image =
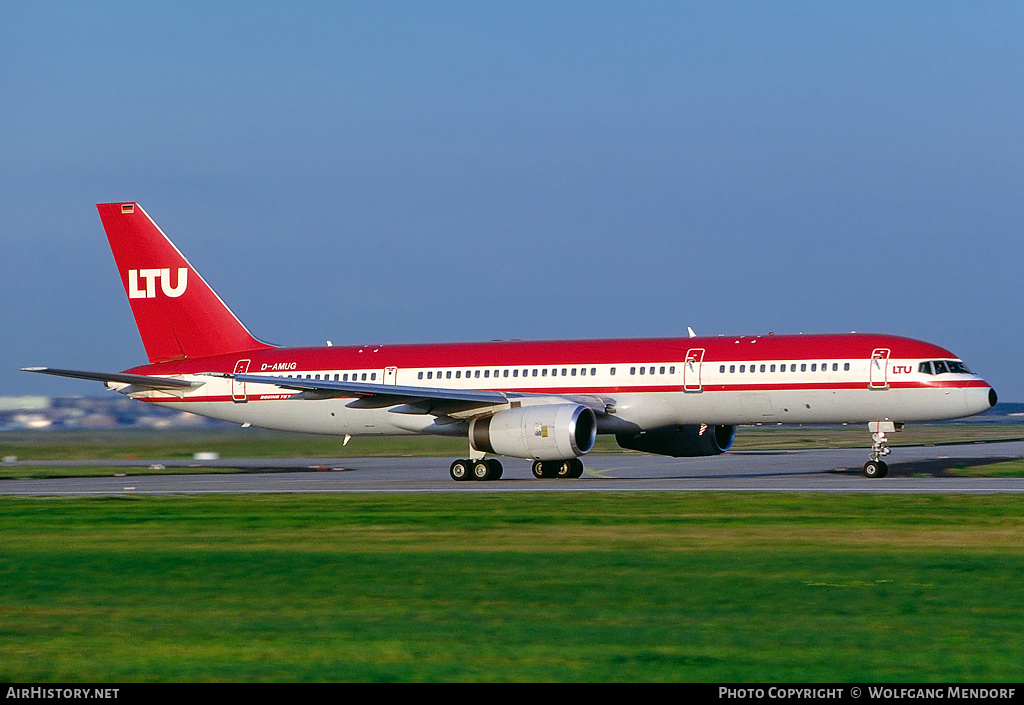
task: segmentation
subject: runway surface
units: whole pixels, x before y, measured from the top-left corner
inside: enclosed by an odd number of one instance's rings
[[[449,458],[349,458],[243,459],[210,461],[168,460],[42,462],[1,463],[5,466],[60,466],[147,467],[156,463],[167,467],[166,474],[136,476],[14,480],[0,480],[1,495],[80,496],[135,494],[202,494],[372,492],[377,493],[579,491],[728,491],[866,493],[1024,493],[1024,478],[961,478],[946,475],[948,468],[992,463],[1024,457],[1024,441],[895,448],[888,458],[889,477],[867,480],[859,470],[866,457],[865,449],[836,449],[730,453],[714,457],[676,459],[657,456],[628,455],[584,457],[586,472],[579,480],[538,480],[532,477],[529,460],[503,459],[504,477],[496,482],[453,482],[448,475]],[[201,465],[205,467],[245,468],[244,474],[173,475],[173,468]]]

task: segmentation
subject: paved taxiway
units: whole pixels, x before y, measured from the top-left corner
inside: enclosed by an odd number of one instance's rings
[[[367,492],[392,493],[415,492],[630,491],[728,491],[870,493],[1024,493],[1024,478],[960,478],[945,475],[949,468],[959,465],[975,465],[1024,458],[1024,441],[954,445],[895,448],[887,460],[890,470],[887,478],[868,480],[859,470],[867,455],[863,449],[835,449],[730,453],[714,457],[680,459],[635,455],[585,457],[586,472],[580,480],[539,480],[532,478],[529,461],[503,458],[504,478],[493,482],[453,482],[448,475],[449,460],[438,458],[310,458],[278,460],[247,459],[203,461],[201,465],[244,468],[249,471],[241,474],[195,475],[160,474],[141,476],[13,480],[0,480],[0,495],[32,495],[199,494]],[[146,460],[140,461],[17,462],[1,464],[22,466],[91,465],[135,467],[161,463],[172,473],[174,467],[196,465],[196,461]]]

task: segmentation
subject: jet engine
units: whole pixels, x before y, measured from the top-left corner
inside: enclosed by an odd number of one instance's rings
[[[520,407],[502,411],[488,417],[474,419],[470,425],[469,437],[472,447],[478,451],[499,455],[540,460],[562,460],[580,456],[590,451],[596,440],[597,423],[595,413],[589,407],[568,403]]]
[[[633,434],[617,434],[616,439],[619,445],[624,448],[645,452],[676,457],[691,457],[716,455],[730,449],[735,436],[735,426],[730,425],[706,426],[687,425],[664,428]]]

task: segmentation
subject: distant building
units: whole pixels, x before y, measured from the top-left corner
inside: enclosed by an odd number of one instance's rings
[[[188,428],[216,426],[224,426],[223,422],[208,419],[188,413],[142,403],[117,395],[106,397],[0,396],[0,430],[33,430],[83,428]]]

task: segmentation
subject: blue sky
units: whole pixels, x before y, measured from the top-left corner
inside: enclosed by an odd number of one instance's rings
[[[19,373],[28,364],[116,371],[146,361],[94,207],[97,202],[138,200],[258,338],[285,345],[685,335],[687,325],[703,335],[875,331],[920,338],[949,348],[994,384],[1004,401],[1024,401],[1019,365],[1024,339],[1020,303],[1024,211],[1024,5],[1019,3],[509,2],[124,2],[0,3],[0,394],[104,394],[100,385]]]

